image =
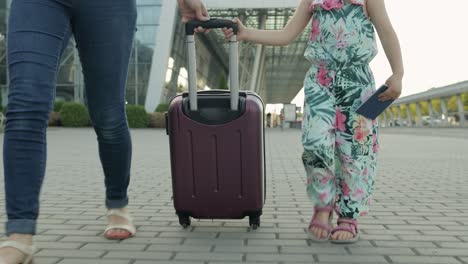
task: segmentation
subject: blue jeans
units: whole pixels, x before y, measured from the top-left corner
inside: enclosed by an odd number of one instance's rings
[[[10,81],[8,110],[6,114],[7,119],[4,138],[4,168],[7,217],[6,233],[35,234],[39,208],[39,197],[46,166],[46,134],[48,115],[52,108],[55,96],[56,80],[61,56],[72,34],[76,41],[82,65],[89,112],[99,145],[99,153],[105,177],[106,195],[106,207],[111,208],[125,207],[128,203],[127,191],[130,177],[131,155],[131,140],[125,110],[125,89],[128,67],[136,24],[136,0],[13,0],[8,25],[8,65]]]

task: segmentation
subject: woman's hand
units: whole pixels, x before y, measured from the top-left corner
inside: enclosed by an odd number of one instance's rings
[[[207,10],[203,3],[199,0],[178,0],[179,6],[182,16],[182,22],[185,23],[193,19],[197,19],[201,21],[205,21],[209,20],[209,15]]]
[[[248,30],[238,18],[234,18],[233,21],[235,23],[238,25],[238,29],[237,38],[238,41],[247,40],[247,32]],[[223,28],[222,31],[223,31],[225,35],[225,39],[228,41],[230,40],[234,33],[232,28]]]
[[[386,81],[386,86],[387,84],[388,88],[385,92],[379,95],[379,101],[382,101],[381,102],[393,99],[395,100],[399,98],[401,94],[402,90],[402,75],[400,74],[394,74]]]
[[[186,23],[191,20],[196,19],[202,21],[206,21],[210,19],[209,16],[208,12],[205,6],[201,0],[178,0],[179,6],[180,11],[182,15],[182,23]],[[211,30],[206,30],[201,27],[195,28],[195,32],[199,32],[199,33],[203,32],[207,33]]]

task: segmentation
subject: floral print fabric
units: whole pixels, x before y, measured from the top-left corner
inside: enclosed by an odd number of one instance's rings
[[[376,90],[372,72],[368,64],[376,54],[374,30],[363,9],[364,0],[347,1],[343,0],[314,0],[311,6],[313,10],[312,32],[305,56],[313,63],[305,79],[305,100],[302,141],[304,149],[302,157],[307,176],[307,193],[315,205],[321,207],[335,203],[337,210],[342,217],[355,219],[368,212],[377,167],[378,139],[377,121],[368,119],[356,113],[357,108]]]
[[[367,64],[377,55],[377,47],[374,28],[371,22],[365,13],[363,4],[365,0],[356,0],[349,2],[351,0],[314,0],[311,5],[311,9],[313,13],[312,24],[312,32],[305,53],[305,57],[311,62],[313,66],[329,68],[338,68]]]

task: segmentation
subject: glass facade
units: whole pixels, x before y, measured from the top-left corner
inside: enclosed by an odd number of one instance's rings
[[[208,34],[196,34],[197,85],[198,89],[227,89],[228,55],[227,51],[228,45],[225,41],[216,38],[216,33],[213,31]],[[184,24],[180,23],[181,17],[178,12],[174,29],[174,33],[168,71],[165,86],[162,97],[162,102],[166,102],[178,93],[187,91],[188,87],[187,66],[186,58],[187,54],[185,30]]]
[[[159,30],[159,23],[162,7],[162,0],[136,0],[138,12],[137,25],[134,43],[129,65],[126,93],[126,100],[128,104],[145,104],[155,45],[156,38]],[[213,32],[209,34],[197,36],[197,69],[198,81],[197,85],[199,89],[227,89],[228,75],[227,77],[228,67],[227,44]],[[171,46],[170,57],[161,96],[161,103],[166,103],[176,94],[187,90],[186,49],[184,25],[179,22],[181,18],[180,14],[176,12],[173,38]],[[75,43],[73,37],[62,56],[57,78],[56,100],[86,102],[86,97],[82,73],[78,52],[75,48]],[[12,0],[0,0],[0,53],[0,82],[4,97],[6,97],[8,86],[6,60],[6,38],[8,9]],[[7,99],[4,98],[4,105]]]
[[[137,0],[138,17],[137,22],[137,30],[129,67],[127,86],[127,102],[130,104],[144,104],[150,71],[158,24],[161,6],[161,0]],[[56,100],[73,101],[85,101],[85,97],[83,79],[80,63],[73,39],[71,39],[69,44],[63,54],[57,78],[57,87]],[[6,46],[7,21],[8,11],[11,0],[0,0],[0,83],[2,90],[2,95],[6,95],[7,89]]]
[[[152,60],[159,20],[162,0],[137,0],[138,17],[137,22],[137,30],[132,55],[130,61],[127,86],[127,100],[129,104],[144,104],[145,101],[151,67]]]

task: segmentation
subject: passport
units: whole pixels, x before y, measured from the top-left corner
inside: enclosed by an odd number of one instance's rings
[[[358,108],[356,112],[361,115],[369,119],[375,120],[382,112],[392,104],[395,100],[393,99],[384,102],[380,102],[377,97],[388,89],[388,86],[384,85],[383,85],[375,92],[374,92],[372,96],[367,100]]]

